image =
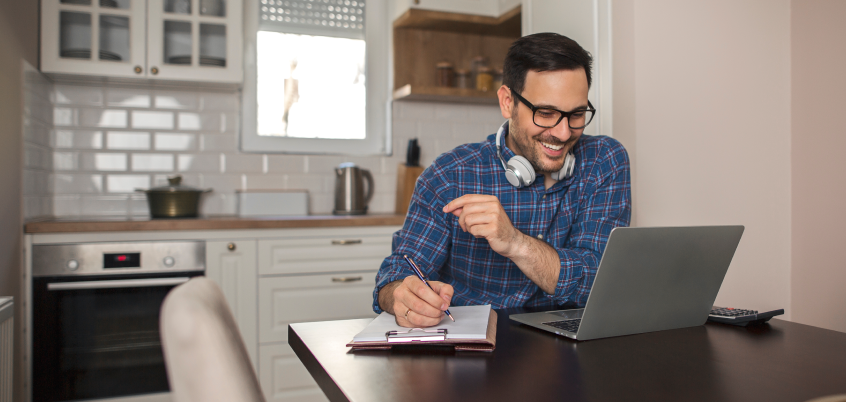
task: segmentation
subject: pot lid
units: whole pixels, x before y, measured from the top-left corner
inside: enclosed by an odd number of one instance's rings
[[[176,175],[168,177],[168,185],[156,187],[150,189],[146,191],[151,192],[205,192],[211,190],[205,190],[185,185],[181,183],[182,179],[182,175]]]

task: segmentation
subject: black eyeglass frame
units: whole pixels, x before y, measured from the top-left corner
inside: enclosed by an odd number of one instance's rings
[[[568,127],[574,130],[583,129],[592,121],[596,114],[596,110],[588,99],[588,106],[586,109],[580,108],[571,112],[567,112],[552,108],[546,107],[536,107],[517,92],[509,88],[514,97],[532,110],[532,119],[534,124],[539,127],[546,128],[551,128],[555,127],[566,117],[568,120]],[[551,126],[544,126],[535,122],[535,116],[537,111],[542,109],[551,110],[560,113],[560,116],[557,122]],[[590,111],[591,113],[590,119],[583,126],[577,127],[570,126],[570,116],[576,113]]]

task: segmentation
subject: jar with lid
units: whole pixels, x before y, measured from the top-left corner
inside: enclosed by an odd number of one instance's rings
[[[493,74],[493,82],[492,89],[494,90],[498,90],[503,84],[503,70],[501,69],[496,69]]]
[[[488,67],[488,60],[486,57],[482,56],[476,56],[471,59],[471,69],[474,74],[478,74],[479,70],[483,67]]]
[[[493,89],[493,76],[490,67],[480,67],[476,75],[476,89],[480,91],[488,91]]]
[[[475,87],[471,81],[471,71],[464,69],[455,69],[455,81],[456,87],[461,88],[470,89]]]
[[[440,62],[436,64],[436,82],[437,86],[444,87],[454,87],[454,71],[452,63],[446,62]]]

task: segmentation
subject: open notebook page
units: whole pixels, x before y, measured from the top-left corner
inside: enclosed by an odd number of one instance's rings
[[[449,308],[451,314],[456,321],[454,322],[444,315],[440,324],[425,329],[447,329],[447,339],[486,339],[488,322],[490,317],[491,305],[480,305],[476,306],[458,306]],[[354,337],[353,342],[369,342],[386,341],[386,331],[408,331],[408,328],[398,326],[393,315],[383,312],[376,318],[362,331]]]

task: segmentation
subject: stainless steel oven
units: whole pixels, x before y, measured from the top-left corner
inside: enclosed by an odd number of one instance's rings
[[[205,273],[205,242],[201,241],[143,242],[36,245],[32,248],[33,293],[32,402],[46,402],[114,398],[155,394],[169,391],[159,335],[159,312],[164,297],[173,287]]]

